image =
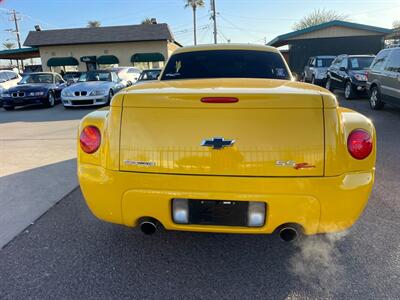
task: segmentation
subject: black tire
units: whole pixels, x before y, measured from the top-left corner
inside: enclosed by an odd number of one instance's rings
[[[14,110],[15,107],[13,106],[3,106],[3,107],[6,111],[10,111]]]
[[[354,88],[351,82],[349,81],[347,81],[345,85],[344,94],[346,99],[349,100],[354,98],[355,96]]]
[[[315,81],[315,76],[313,75],[311,79],[311,84],[315,85],[316,84]]]
[[[379,110],[383,108],[384,106],[384,102],[382,102],[381,97],[381,95],[377,86],[374,86],[371,88],[369,101],[371,109],[375,110]]]
[[[56,99],[55,100],[55,96],[53,92],[51,91],[49,91],[47,98],[47,103],[46,101],[45,106],[50,108],[53,107],[54,107]]]
[[[113,90],[110,90],[108,96],[108,100],[107,105],[110,105],[112,98],[114,94]]]
[[[325,83],[325,88],[332,92],[333,92],[332,83],[332,81],[330,77],[327,77],[326,84]]]

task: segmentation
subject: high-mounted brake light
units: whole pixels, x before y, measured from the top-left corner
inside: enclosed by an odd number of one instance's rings
[[[201,102],[206,103],[235,103],[239,101],[239,99],[235,97],[203,97],[205,98],[201,98]]]
[[[354,158],[359,160],[364,159],[369,156],[369,155],[372,151],[373,147],[373,143],[371,135],[366,131],[362,129],[357,129],[352,131],[348,137],[347,142],[348,151]]]
[[[100,146],[101,142],[101,134],[98,128],[94,126],[86,126],[82,131],[80,135],[80,145],[82,150],[86,153],[91,154],[97,151]]]

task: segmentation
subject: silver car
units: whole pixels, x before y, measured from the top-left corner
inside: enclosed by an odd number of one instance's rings
[[[82,73],[78,81],[63,90],[61,96],[64,107],[88,106],[97,105],[108,105],[112,99],[113,95],[122,89],[126,86],[116,73],[108,70],[96,70]]]
[[[335,56],[316,56],[314,57],[310,57],[304,69],[304,71],[302,77],[303,81],[313,83],[311,84],[324,85],[325,83],[327,70],[335,58]]]

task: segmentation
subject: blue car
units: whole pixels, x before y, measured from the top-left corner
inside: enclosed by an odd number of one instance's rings
[[[5,110],[12,110],[17,106],[22,106],[34,104],[43,105],[47,107],[53,107],[57,101],[61,101],[61,90],[67,86],[66,83],[60,75],[56,73],[46,72],[39,72],[37,73],[31,73],[24,75],[18,85],[8,89],[1,94],[1,97],[3,101],[3,106]]]

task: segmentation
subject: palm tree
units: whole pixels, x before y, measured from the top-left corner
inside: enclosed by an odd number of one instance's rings
[[[87,26],[88,28],[92,28],[99,27],[101,26],[101,22],[96,20],[92,20],[94,21],[88,21]]]
[[[8,41],[4,42],[2,43],[4,44],[2,44],[5,49],[10,50],[15,48],[16,47],[15,43],[11,42],[6,42]]]
[[[143,19],[141,23],[142,24],[153,24],[152,19],[153,18],[148,18],[148,17],[144,19]]]
[[[191,7],[193,12],[193,17],[194,35],[194,45],[198,44],[197,43],[196,28],[196,9],[199,7],[204,7],[205,3],[204,0],[185,0],[185,8]]]
[[[2,43],[3,47],[8,50],[10,50],[16,48],[16,44],[12,42],[10,42],[6,41]],[[10,65],[12,65],[12,61],[10,58]]]

